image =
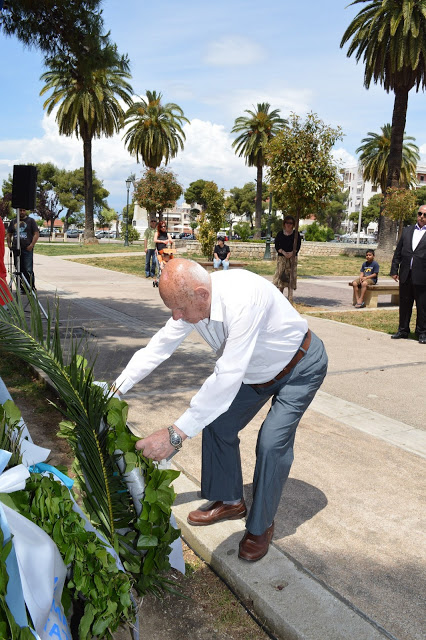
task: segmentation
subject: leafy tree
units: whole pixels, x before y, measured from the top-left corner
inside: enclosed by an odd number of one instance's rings
[[[129,202],[128,212],[129,222],[133,221],[134,215],[134,208],[135,206],[133,202],[131,203]],[[122,220],[125,220],[127,215],[127,204],[123,207],[122,211],[121,216],[120,216]]]
[[[199,226],[198,239],[201,245],[203,255],[211,260],[214,247],[217,237],[217,233],[225,223],[225,215],[224,202],[225,204],[224,190],[219,188],[213,181],[207,182],[203,190],[202,195],[206,202],[206,206],[205,210],[201,212]]]
[[[113,209],[103,208],[99,214],[98,212],[98,226],[102,228],[106,228],[110,229],[113,222],[117,220],[117,212]]]
[[[3,180],[2,187],[2,196],[0,199],[0,217],[3,219],[11,219],[13,216],[13,210],[11,205],[12,193],[12,177],[10,173],[7,180]]]
[[[422,186],[415,191],[417,199],[417,206],[421,206],[425,204],[426,204],[426,186]]]
[[[134,199],[139,205],[147,210],[149,214],[158,214],[160,220],[165,209],[173,207],[178,199],[182,194],[182,187],[177,181],[175,174],[170,170],[163,168],[158,171],[154,169],[147,169],[140,180],[134,183]]]
[[[361,226],[365,231],[371,222],[378,222],[381,214],[381,210],[383,198],[383,194],[376,194],[371,197],[367,205],[362,207],[361,218]],[[350,219],[356,223],[358,223],[359,216],[358,212],[355,212],[350,215]]]
[[[255,211],[256,195],[256,190],[254,182],[248,182],[241,188],[235,187],[230,190],[230,196],[228,205],[228,209],[238,217],[246,216],[250,221],[251,228],[253,229],[253,215]]]
[[[398,241],[401,236],[403,229],[403,221],[412,216],[417,204],[417,199],[415,191],[403,188],[394,188],[390,187],[387,191],[383,210],[383,214],[398,223]]]
[[[341,129],[328,126],[313,113],[309,113],[303,123],[298,115],[292,114],[289,126],[278,133],[268,145],[267,156],[271,188],[276,206],[291,213],[296,218],[295,237],[295,250],[297,243],[299,219],[317,212],[320,207],[327,203],[340,186],[340,178],[331,154],[332,147],[342,136]],[[296,281],[296,261],[292,259],[289,287],[289,301],[293,300],[293,286]]]
[[[255,235],[260,238],[260,233],[262,210],[262,188],[263,168],[267,163],[265,154],[268,143],[273,139],[275,135],[287,125],[287,120],[278,116],[280,110],[276,109],[270,112],[270,104],[266,103],[258,103],[254,110],[244,110],[249,116],[241,116],[236,119],[231,133],[239,134],[232,144],[235,149],[235,153],[245,158],[246,164],[257,168],[257,183],[255,207],[255,227],[258,228]]]
[[[391,143],[391,126],[389,123],[381,127],[382,134],[377,134],[372,132],[368,132],[367,137],[362,140],[362,144],[355,152],[361,154],[359,158],[363,169],[363,180],[370,181],[375,185],[380,186],[382,194],[386,193],[388,166],[388,162]],[[413,186],[416,182],[416,169],[417,163],[420,159],[419,150],[417,146],[411,142],[416,139],[412,137],[404,134],[402,152],[402,158],[400,180],[402,185]]]
[[[243,242],[247,242],[251,233],[251,228],[248,222],[241,222],[236,224],[235,223],[234,229],[235,233],[237,233],[240,237]]]
[[[56,121],[59,127],[59,133],[68,136],[75,135],[83,140],[85,200],[85,242],[94,242],[94,212],[92,158],[92,139],[103,135],[110,137],[121,128],[124,112],[118,99],[130,104],[132,89],[125,79],[130,77],[128,60],[126,56],[120,56],[115,45],[99,43],[99,47],[94,56],[81,56],[77,58],[65,59],[61,56],[50,59],[48,63],[49,70],[40,77],[46,83],[40,94],[52,92],[45,102],[44,107],[49,115],[57,107]]]
[[[53,234],[54,223],[56,219],[58,219],[63,210],[63,206],[59,203],[59,198],[54,191],[40,190],[37,196],[37,204],[36,213],[50,225],[50,235]]]
[[[134,241],[136,241],[140,239],[140,235],[136,228],[130,225],[129,224],[128,231],[128,241],[131,245]],[[126,226],[124,225],[123,224],[120,233],[120,237],[123,241],[124,240],[126,236]]]
[[[307,226],[305,233],[305,240],[308,241],[322,242],[326,242],[334,238],[334,233],[332,229],[328,227],[320,225],[316,222],[314,222]]]
[[[354,53],[358,63],[362,58],[365,66],[364,77],[364,86],[368,89],[372,81],[382,84],[386,92],[393,91],[395,95],[392,119],[391,138],[386,187],[399,187],[402,161],[404,135],[409,92],[414,86],[417,92],[421,86],[423,90],[426,83],[426,10],[425,0],[373,0],[363,7],[348,26],[341,40],[341,47],[350,41],[347,53],[348,58]],[[378,245],[383,256],[391,255],[393,251],[396,223],[383,216],[380,221]],[[355,0],[351,5],[364,3],[368,0]]]
[[[335,193],[331,195],[329,202],[323,207],[319,209],[316,215],[317,220],[320,224],[331,228],[336,233],[341,229],[341,225],[346,213],[346,206],[349,190],[342,192],[339,188]]]
[[[202,193],[206,184],[206,181],[202,179],[197,180],[192,182],[184,193],[184,198],[186,203],[191,204],[196,203],[204,207],[206,206],[206,202],[203,197]]]
[[[68,229],[69,225],[74,224],[81,226],[84,224],[84,216],[82,212],[85,191],[84,184],[84,169],[81,168],[70,171],[64,170],[58,170],[56,177],[56,182],[55,189],[61,203],[67,211],[64,217],[64,232]],[[103,208],[108,208],[106,199],[110,193],[104,187],[102,181],[97,178],[95,171],[92,171],[92,177],[94,212],[98,215]]]
[[[165,164],[175,157],[180,149],[184,148],[185,135],[182,128],[182,122],[190,122],[184,115],[183,111],[177,104],[171,103],[161,104],[162,94],[155,91],[146,91],[146,99],[142,98],[130,106],[125,115],[125,124],[130,126],[124,137],[125,144],[129,152],[136,157],[138,163],[140,156],[147,167],[151,169],[156,170],[164,160]]]
[[[3,5],[3,10],[0,14],[0,28],[7,36],[15,36],[26,45],[30,47],[35,46],[47,56],[61,55],[66,56],[75,55],[78,51],[88,56],[92,53],[94,40],[101,35],[103,24],[100,7],[101,0],[57,0],[53,2],[25,0],[13,0]]]

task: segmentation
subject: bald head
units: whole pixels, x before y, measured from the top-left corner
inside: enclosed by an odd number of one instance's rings
[[[180,258],[176,258],[168,262],[160,278],[159,291],[165,305],[172,310],[172,314],[175,319],[181,319],[191,322],[197,322],[202,319],[209,317],[211,298],[211,279],[206,270],[194,261]]]

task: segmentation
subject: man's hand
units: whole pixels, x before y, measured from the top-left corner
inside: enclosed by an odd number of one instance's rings
[[[158,461],[165,459],[175,452],[175,448],[170,443],[169,433],[167,428],[165,428],[155,432],[147,437],[136,442],[136,449],[141,450],[144,456],[152,459]],[[174,427],[176,431],[182,438],[182,440],[186,439],[186,435],[176,427]]]
[[[399,278],[397,274],[391,276],[397,283],[399,279]]]

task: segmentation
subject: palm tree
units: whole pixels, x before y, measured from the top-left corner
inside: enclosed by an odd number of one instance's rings
[[[42,95],[51,90],[51,94],[43,105],[49,115],[59,104],[56,116],[60,134],[70,136],[74,134],[83,140],[85,200],[85,241],[94,242],[94,221],[92,161],[92,139],[103,135],[110,137],[121,129],[124,112],[117,98],[121,98],[127,105],[131,103],[132,88],[126,81],[130,76],[127,56],[119,56],[115,45],[107,44],[91,55],[78,60],[66,59],[58,56],[47,61],[48,71],[40,77],[46,83],[40,94]]]
[[[181,123],[190,121],[184,116],[183,110],[177,104],[171,103],[161,104],[162,94],[155,91],[146,91],[146,99],[142,98],[130,106],[125,115],[125,124],[132,124],[124,137],[126,147],[131,154],[136,156],[137,163],[140,156],[146,166],[150,169],[156,170],[164,159],[165,165],[178,154],[179,148],[183,151],[185,136]]]
[[[392,120],[391,139],[388,162],[387,187],[398,187],[400,180],[404,134],[409,91],[414,87],[418,90],[420,86],[424,89],[426,82],[426,0],[373,0],[361,10],[349,25],[342,38],[340,47],[351,40],[347,53],[348,58],[355,52],[357,62],[362,59],[365,65],[364,86],[368,89],[372,81],[381,83],[387,92],[393,91],[395,95]],[[379,230],[379,247],[386,253],[391,253],[395,238],[395,224],[386,218],[382,218]],[[352,5],[366,2],[369,0],[353,0]]]
[[[363,180],[372,182],[375,185],[379,185],[383,194],[385,194],[387,186],[388,164],[391,142],[391,125],[388,123],[381,127],[381,134],[377,134],[373,132],[368,132],[367,137],[362,139],[362,143],[355,152],[360,154],[360,160],[363,170]],[[400,178],[401,185],[412,186],[416,183],[416,169],[417,163],[420,159],[418,146],[409,141],[415,141],[414,137],[404,135],[402,153],[402,158]]]
[[[255,226],[256,227],[255,236],[260,237],[261,220],[262,212],[262,188],[263,168],[266,164],[265,153],[268,142],[282,129],[287,125],[287,120],[279,117],[279,108],[269,112],[270,107],[270,103],[258,103],[256,109],[253,105],[253,111],[249,110],[244,110],[249,116],[241,116],[235,119],[232,133],[241,133],[233,142],[231,146],[235,147],[235,153],[245,157],[245,161],[248,166],[257,166],[257,176]]]

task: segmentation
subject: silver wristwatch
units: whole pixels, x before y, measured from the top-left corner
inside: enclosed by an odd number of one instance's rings
[[[170,444],[178,451],[181,449],[182,445],[182,437],[174,430],[173,426],[169,426],[168,429],[170,440]]]

